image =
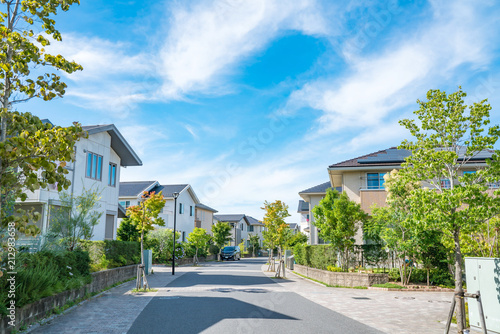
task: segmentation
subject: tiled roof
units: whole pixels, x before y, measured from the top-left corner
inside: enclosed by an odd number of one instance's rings
[[[159,185],[152,189],[150,190],[156,192],[154,193],[158,193],[161,191],[163,196],[166,197],[173,198],[173,193],[178,192],[176,193],[181,193],[185,188],[189,186],[188,184],[179,184],[175,185]]]
[[[331,184],[330,181],[318,185],[310,188],[309,188],[300,192],[299,193],[299,194],[306,193],[326,193],[327,188],[331,188]]]
[[[135,181],[133,182],[120,182],[119,193],[119,197],[132,197],[141,195],[144,191],[153,185],[157,181]]]
[[[309,203],[308,203],[303,200],[299,200],[298,208],[297,212],[299,213],[304,212],[308,212],[309,210]]]
[[[243,214],[222,214],[220,215],[214,215],[214,218],[221,222],[238,222],[246,216]]]
[[[260,221],[254,218],[249,216],[245,216],[247,220],[250,225],[255,225],[253,226],[257,225],[264,226],[264,224]]]
[[[195,207],[198,208],[208,211],[214,212],[214,213],[218,212],[218,211],[214,209],[203,204],[199,203],[200,204],[196,204]]]

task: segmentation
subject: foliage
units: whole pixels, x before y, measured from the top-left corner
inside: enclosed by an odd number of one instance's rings
[[[100,194],[95,190],[91,190],[83,189],[81,195],[76,196],[63,192],[58,195],[61,203],[59,208],[51,206],[51,219],[49,232],[46,236],[48,241],[52,244],[61,246],[70,251],[74,250],[77,245],[79,240],[90,240],[93,236],[94,227],[98,224],[103,213],[95,210],[100,207],[99,203],[100,199]]]
[[[331,245],[315,245],[297,244],[294,248],[294,257],[297,264],[319,269],[327,270],[328,266],[334,266],[337,262],[337,250]]]
[[[232,240],[231,235],[231,227],[229,223],[225,222],[219,222],[211,226],[213,227],[212,228],[213,240],[219,251],[218,256],[220,260],[220,252],[225,244]]]
[[[257,253],[257,255],[258,255],[260,248],[260,237],[256,234],[249,234],[249,246],[248,250],[252,253],[252,257],[255,257]]]
[[[64,168],[67,161],[73,161],[73,148],[76,141],[84,135],[81,126],[75,123],[73,127],[63,128],[44,124],[39,118],[29,113],[21,113],[14,110],[15,104],[35,98],[40,98],[47,101],[64,95],[66,85],[56,73],[60,71],[72,73],[83,68],[78,64],[68,61],[62,55],[52,56],[43,49],[53,41],[61,41],[61,35],[55,27],[54,17],[59,10],[67,11],[72,4],[79,3],[78,0],[42,0],[32,1],[11,0],[2,2],[4,7],[0,17],[0,28],[2,39],[0,75],[2,79],[0,86],[0,225],[6,227],[9,222],[13,222],[18,232],[28,235],[37,235],[40,229],[30,223],[38,220],[39,216],[30,215],[19,208],[18,215],[13,215],[13,203],[18,200],[25,201],[27,197],[27,192],[57,184],[58,190],[67,189],[71,182],[64,176],[69,172]],[[53,68],[55,73],[43,73],[42,67]]]
[[[344,270],[342,268],[334,266],[327,266],[327,270],[333,272],[343,272]]]
[[[430,285],[441,286],[451,286],[454,284],[453,277],[447,269],[437,268],[433,268],[429,270],[429,277]],[[426,284],[428,271],[424,268],[414,268],[411,276],[409,282],[417,284]],[[398,268],[394,268],[389,271],[389,278],[394,281],[401,280],[401,273]]]
[[[354,237],[358,228],[358,224],[366,221],[367,217],[366,213],[362,210],[359,204],[351,201],[345,193],[339,194],[336,190],[328,189],[324,198],[312,210],[315,218],[314,225],[318,226],[319,235],[326,241],[330,242],[339,252],[341,265],[344,270],[347,270],[349,266],[349,254],[353,251],[355,241]]]
[[[18,253],[16,259],[16,307],[21,307],[45,297],[67,290],[79,288],[85,284],[90,283],[91,277],[90,278],[89,265],[90,261],[88,253],[77,249],[71,252],[67,251],[58,252],[42,251],[34,254],[26,253]],[[6,314],[6,306],[9,301],[7,293],[8,289],[7,275],[0,278],[0,314]]]
[[[296,244],[303,244],[307,243],[308,239],[307,235],[302,232],[298,231],[296,233],[292,233],[291,237],[287,240],[286,244],[286,248],[289,249],[293,249]]]
[[[386,283],[382,284],[375,284],[371,286],[376,287],[387,288],[394,289],[406,289],[406,287],[397,284],[391,283]]]
[[[120,225],[117,230],[117,239],[123,241],[140,241],[140,233],[137,229],[135,223],[134,225],[133,221],[128,217],[122,219]]]
[[[147,238],[145,244],[148,249],[152,249],[153,257],[153,261],[156,263],[166,263],[172,259],[173,241],[173,229],[160,228],[152,231],[148,233]],[[183,246],[179,243],[176,242],[176,248],[175,257],[179,258],[183,257]],[[178,240],[180,236],[180,232],[176,231],[176,240]]]
[[[420,108],[415,113],[419,121],[405,119],[399,122],[415,136],[415,141],[404,140],[399,148],[410,150],[412,154],[406,160],[401,173],[403,180],[425,181],[430,187],[414,189],[411,193],[411,209],[419,230],[435,229],[443,232],[443,237],[451,241],[447,244],[453,245],[455,281],[455,291],[459,296],[463,291],[462,270],[463,264],[461,236],[475,230],[485,222],[499,213],[500,203],[499,190],[494,191],[495,197],[488,193],[488,183],[496,183],[500,178],[500,166],[497,150],[491,159],[487,159],[486,166],[463,175],[461,173],[474,158],[485,150],[492,150],[500,135],[500,127],[496,125],[488,128],[491,106],[485,100],[469,105],[464,104],[465,93],[459,88],[457,92],[447,94],[439,90],[430,90],[427,94],[427,101],[418,101]],[[460,321],[458,330],[462,331],[462,299],[457,296],[457,317]]]
[[[140,263],[140,243],[131,241],[108,240],[100,241],[86,241],[82,240],[78,243],[80,248],[89,254],[92,272],[130,265]]]
[[[144,256],[143,252],[144,248],[144,234],[154,229],[153,225],[164,226],[165,224],[164,220],[159,215],[165,205],[166,201],[163,196],[161,191],[157,194],[154,192],[144,192],[141,200],[138,205],[127,208],[127,216],[129,216],[136,228],[140,234],[141,256],[141,269],[144,268]],[[145,271],[142,269],[142,275],[138,275],[136,287],[137,289],[144,288],[149,288]]]
[[[195,227],[192,232],[188,235],[188,243],[194,247],[195,249],[195,253],[193,258],[194,264],[198,264],[198,253],[200,249],[205,255],[207,253],[208,249],[209,243],[212,237],[207,232],[205,229]]]
[[[264,202],[264,207],[260,208],[266,211],[263,221],[266,230],[262,233],[264,238],[264,244],[271,249],[277,248],[278,252],[279,265],[275,277],[281,277],[282,273],[284,275],[285,266],[283,256],[284,247],[291,236],[289,225],[285,222],[285,218],[289,217],[288,206],[283,202],[277,199],[274,203]],[[270,252],[269,259],[270,266],[269,266],[268,270],[274,271],[275,262],[272,258],[272,252]]]

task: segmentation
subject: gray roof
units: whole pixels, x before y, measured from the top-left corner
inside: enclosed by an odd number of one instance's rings
[[[260,221],[250,216],[245,216],[247,221],[250,225],[255,225],[264,226],[264,224]]]
[[[309,188],[300,192],[299,193],[299,194],[304,193],[326,193],[327,188],[331,188],[331,184],[330,181],[318,185],[310,188]]]
[[[88,132],[89,135],[106,131],[111,137],[111,146],[114,151],[120,156],[121,160],[121,166],[142,166],[142,161],[121,134],[113,123],[107,125],[100,125],[82,126],[83,130]]]
[[[305,200],[299,200],[298,208],[297,212],[299,213],[304,212],[309,212],[309,203],[304,201]]]
[[[174,185],[159,185],[150,190],[156,192],[154,193],[158,193],[161,191],[163,196],[165,197],[169,197],[173,198],[173,193],[178,192],[176,193],[181,193],[185,188],[189,186],[188,184],[178,184]]]
[[[214,215],[214,218],[221,222],[237,222],[245,218],[245,215],[243,214],[222,214],[218,215]]]
[[[118,204],[118,218],[125,218],[127,217],[126,213],[126,209],[120,204]]]
[[[288,224],[290,229],[296,229],[298,228],[298,224],[296,223],[290,223]]]
[[[195,205],[196,208],[199,208],[203,210],[210,211],[215,213],[218,212],[218,211],[208,206],[201,203]]]
[[[149,191],[151,187],[153,187],[156,182],[157,184],[157,181],[136,181],[134,182],[120,182],[119,193],[119,197],[134,197],[139,196],[145,191]]]

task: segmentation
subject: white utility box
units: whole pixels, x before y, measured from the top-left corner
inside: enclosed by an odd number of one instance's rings
[[[475,293],[480,290],[480,294],[487,330],[492,333],[500,333],[500,258],[465,258],[466,281],[468,293]],[[477,300],[473,298],[467,298],[470,326],[476,328],[480,328],[481,324]]]

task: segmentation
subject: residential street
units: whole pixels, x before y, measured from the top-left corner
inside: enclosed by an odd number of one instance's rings
[[[210,262],[198,267],[185,266],[176,269],[176,276],[171,276],[169,267],[155,266],[155,274],[149,276],[149,282],[158,292],[142,294],[130,294],[135,282],[130,282],[108,291],[94,299],[70,310],[46,324],[32,329],[32,333],[197,333],[403,333],[442,333],[444,327],[441,322],[445,320],[453,293],[398,292],[333,288],[326,287],[289,273],[287,279],[273,279],[271,273],[263,272],[265,258],[217,263]]]

